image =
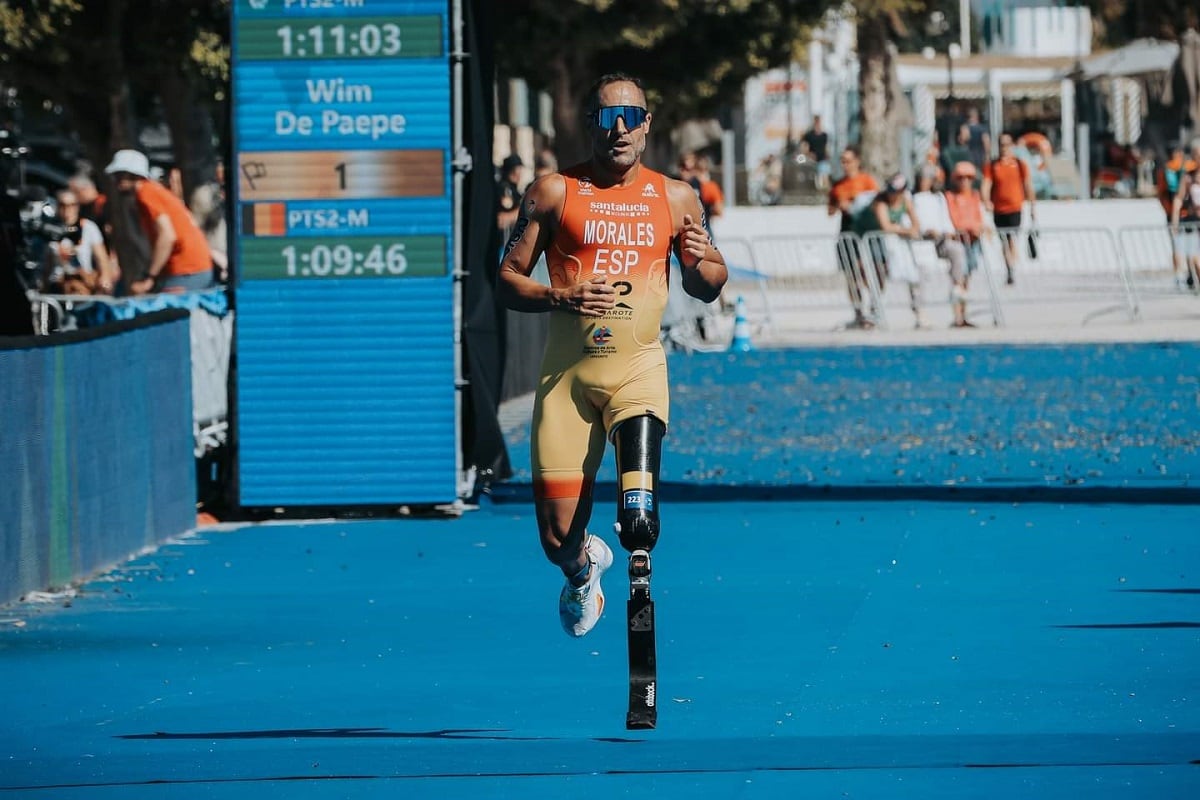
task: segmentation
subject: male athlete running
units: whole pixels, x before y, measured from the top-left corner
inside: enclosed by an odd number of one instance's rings
[[[585,111],[592,152],[590,160],[536,180],[527,190],[499,272],[498,295],[507,306],[521,312],[550,312],[549,332],[533,414],[532,457],[536,511],[542,546],[549,560],[559,566],[567,579],[559,601],[560,620],[568,635],[583,636],[595,626],[605,606],[599,577],[613,562],[613,553],[600,537],[586,532],[593,505],[593,483],[609,438],[617,447],[619,535],[625,549],[650,551],[658,536],[657,488],[660,446],[668,420],[668,387],[665,356],[659,339],[661,319],[667,300],[671,250],[682,264],[682,285],[687,293],[708,303],[717,299],[728,276],[724,260],[706,235],[700,201],[692,186],[648,169],[641,162],[651,121],[641,81],[623,73],[601,76],[586,96]],[[530,278],[531,271],[543,252],[549,265],[550,287]]]

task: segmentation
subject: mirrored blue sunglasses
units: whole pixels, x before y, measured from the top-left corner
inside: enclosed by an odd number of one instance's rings
[[[633,129],[643,124],[648,116],[648,110],[639,106],[620,105],[599,107],[591,116],[600,128],[607,131],[615,128],[618,118],[623,119],[626,129]]]

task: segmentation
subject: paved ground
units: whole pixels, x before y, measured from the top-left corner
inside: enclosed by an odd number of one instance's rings
[[[646,797],[715,798],[1192,798],[1200,796],[1200,505],[1200,344],[964,345],[807,348],[671,356],[675,410],[663,471],[663,538],[655,553],[654,590],[659,621],[660,727],[633,735],[623,730],[626,673],[620,564],[606,579],[609,607],[597,631],[579,642],[562,635],[554,612],[559,579],[539,554],[529,502],[527,399],[506,405],[505,420],[518,475],[460,518],[211,526],[64,595],[0,609],[0,685],[7,687],[0,730],[0,796],[39,798]],[[611,517],[612,490],[601,487],[594,528],[603,534]]]
[[[556,627],[556,578],[539,556],[527,503],[488,504],[460,520],[359,521],[218,528],[164,548],[85,588],[72,602],[10,608],[0,624],[0,679],[8,689],[0,738],[0,795],[33,798],[466,797],[959,798],[964,797],[1191,798],[1200,790],[1200,551],[1194,507],[897,502],[731,502],[666,504],[654,579],[660,632],[660,726],[655,732],[624,731],[625,673],[620,571],[607,577],[610,609],[592,636],[572,642]]]

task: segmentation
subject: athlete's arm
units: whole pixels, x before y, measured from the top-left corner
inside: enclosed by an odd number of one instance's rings
[[[565,204],[565,179],[559,174],[542,177],[529,186],[521,202],[520,213],[501,262],[497,280],[497,294],[501,302],[509,308],[524,312],[542,312],[558,309],[586,316],[599,317],[615,306],[615,293],[613,287],[605,283],[603,275],[568,287],[547,286],[530,277],[534,267],[553,239]]]
[[[727,268],[722,255],[713,245],[703,225],[704,215],[698,196],[688,183],[668,178],[666,185],[672,218],[680,220],[679,227],[674,233],[673,247],[682,267],[682,285],[688,294],[705,302],[711,302],[717,299],[728,278]]]

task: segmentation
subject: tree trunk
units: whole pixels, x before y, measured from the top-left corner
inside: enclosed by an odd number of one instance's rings
[[[896,104],[904,98],[893,97],[891,76],[895,66],[888,45],[888,28],[885,18],[862,18],[857,30],[860,71],[859,85],[861,112],[861,143],[863,169],[881,180],[897,171],[900,165],[898,127],[894,122]]]
[[[565,55],[559,55],[549,64],[550,78],[550,93],[553,99],[553,115],[555,130],[555,154],[559,161],[560,167],[564,168],[587,158],[590,154],[590,148],[586,147],[585,134],[582,123],[582,93],[575,86],[572,79],[577,72],[568,64]]]
[[[104,29],[98,43],[106,57],[108,131],[108,153],[136,146],[135,128],[126,63],[122,48],[126,2],[113,2],[108,3]],[[137,221],[136,211],[131,200],[120,195],[103,171],[108,161],[102,161],[94,165],[98,185],[102,186],[109,199],[109,218],[113,228],[113,243],[121,273],[121,281],[126,288],[131,282],[141,279],[149,263],[150,247]]]
[[[196,187],[214,178],[217,155],[213,146],[214,123],[206,103],[198,101],[196,87],[182,70],[164,70],[160,75],[157,89],[170,135],[175,164],[180,169],[183,183],[184,199],[190,198]]]

